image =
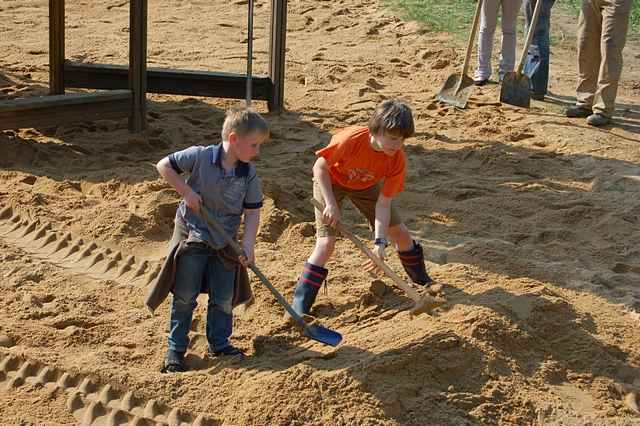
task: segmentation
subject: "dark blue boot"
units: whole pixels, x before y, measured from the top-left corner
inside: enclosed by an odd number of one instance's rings
[[[294,295],[292,305],[293,309],[300,315],[309,314],[311,308],[314,302],[322,284],[328,273],[328,269],[305,262],[304,270],[299,279],[294,291]]]
[[[414,245],[413,249],[405,251],[399,251],[398,254],[403,267],[413,282],[420,285],[424,285],[433,282],[427,273],[424,258],[423,250],[420,244],[414,241]]]

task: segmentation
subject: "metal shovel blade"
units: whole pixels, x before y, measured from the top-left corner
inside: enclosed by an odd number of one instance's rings
[[[452,74],[448,78],[440,91],[437,95],[437,100],[459,108],[465,108],[468,100],[474,87],[472,79],[468,75]]]
[[[338,346],[342,340],[341,334],[326,328],[319,325],[307,325],[304,329],[303,334],[310,338],[322,343],[332,346]]]
[[[500,102],[524,108],[530,108],[530,92],[529,77],[523,73],[511,72],[505,75],[502,82],[500,96]]]

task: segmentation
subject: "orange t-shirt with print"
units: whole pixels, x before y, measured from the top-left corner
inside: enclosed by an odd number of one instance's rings
[[[398,150],[393,156],[389,156],[382,152],[374,150],[370,143],[370,133],[367,127],[349,127],[334,135],[327,147],[316,151],[316,155],[323,158],[327,161],[332,183],[354,190],[368,189],[384,179],[381,192],[385,196],[391,198],[402,192],[404,185],[406,162],[404,153],[402,149]]]

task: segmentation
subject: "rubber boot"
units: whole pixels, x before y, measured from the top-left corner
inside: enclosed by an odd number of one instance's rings
[[[292,305],[293,309],[300,315],[309,314],[311,308],[315,300],[323,282],[328,274],[328,269],[305,262],[304,270],[299,278],[294,291],[294,295]]]
[[[414,241],[414,245],[413,249],[405,251],[399,251],[398,254],[403,267],[413,282],[423,286],[434,281],[427,274],[424,258],[423,248],[420,244]]]

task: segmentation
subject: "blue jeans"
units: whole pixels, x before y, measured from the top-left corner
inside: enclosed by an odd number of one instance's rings
[[[542,4],[532,42],[528,52],[524,68],[524,73],[530,77],[530,88],[533,93],[542,95],[546,95],[547,91],[549,75],[550,33],[551,10],[556,0],[542,0]],[[533,11],[536,4],[536,0],[525,0],[524,3],[526,22],[525,35],[528,30],[533,16]]]
[[[232,305],[235,283],[235,268],[227,269],[217,254],[209,249],[204,243],[189,243],[187,247],[177,260],[176,281],[172,304],[168,342],[169,349],[179,352],[186,352],[189,344],[188,333],[191,325],[193,312],[197,305],[196,300],[201,290],[203,279],[206,279],[209,298],[207,315],[206,334],[210,349],[216,351],[222,350],[230,345],[229,341],[232,331]]]

